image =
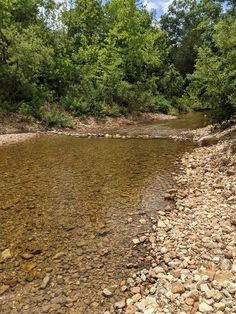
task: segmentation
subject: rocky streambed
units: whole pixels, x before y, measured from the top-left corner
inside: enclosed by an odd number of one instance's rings
[[[121,290],[124,281],[135,270],[150,267],[150,260],[145,258],[145,248],[132,249],[132,239],[145,234],[150,226],[149,218],[161,207],[169,205],[171,201],[164,198],[165,190],[173,187],[172,173],[178,169],[174,162],[188,150],[192,150],[193,146],[191,142],[180,142],[167,139],[129,139],[79,138],[72,136],[53,136],[41,135],[20,143],[1,147],[0,152],[0,219],[1,223],[0,234],[0,313],[102,313],[110,305],[129,296],[129,291]],[[104,295],[104,288],[112,292],[110,296]]]
[[[86,138],[75,138],[78,136],[40,136],[23,143],[6,147],[0,153],[1,187],[0,288],[0,313],[7,313],[128,313],[223,313],[235,313],[235,220],[233,216],[235,208],[235,157],[233,150],[234,132],[229,132],[214,138],[208,136],[208,129],[193,131],[191,137],[197,141],[201,137],[200,145],[217,144],[212,146],[194,149],[190,141],[180,142],[161,138],[160,125],[148,124],[139,133],[134,129],[104,132],[100,135],[86,134]],[[184,131],[182,127],[185,122],[180,119],[178,135]],[[164,133],[169,132],[170,125],[161,127]],[[174,172],[178,173],[174,181],[172,177]],[[176,163],[182,157],[182,165]]]
[[[214,146],[198,148],[191,153],[186,153],[182,159],[182,173],[176,176],[177,188],[169,191],[165,197],[174,200],[173,207],[160,208],[154,216],[150,218],[152,229],[141,237],[133,239],[134,250],[141,246],[145,247],[145,258],[151,262],[152,266],[133,273],[126,281],[121,289],[129,289],[129,298],[121,300],[112,306],[106,313],[124,313],[129,314],[142,313],[146,314],[177,313],[185,314],[192,313],[236,313],[236,164],[235,145],[236,135],[235,128],[217,135],[220,140],[216,145],[217,136],[213,138],[209,135],[199,142],[206,145],[214,142]],[[200,131],[196,132],[195,139],[199,134],[206,135],[206,130]]]

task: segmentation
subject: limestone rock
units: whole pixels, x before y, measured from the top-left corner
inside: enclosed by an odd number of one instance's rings
[[[214,145],[218,143],[218,138],[215,136],[214,136],[208,135],[210,136],[205,136],[199,139],[198,142],[199,146],[205,147],[208,146]]]
[[[102,294],[106,297],[111,297],[113,294],[111,291],[106,288],[105,288],[102,293],[104,293]]]
[[[212,311],[213,310],[212,306],[211,306],[204,302],[203,302],[199,304],[199,310],[203,313],[207,313]]]
[[[125,300],[121,300],[121,301],[115,303],[115,308],[119,309],[123,309],[126,305]]]
[[[184,293],[185,289],[182,283],[181,282],[177,282],[172,284],[172,288],[171,289],[172,293],[176,294],[177,293],[181,294]]]
[[[46,275],[43,280],[42,284],[41,285],[41,289],[45,289],[49,283],[50,282],[50,278],[49,275]]]

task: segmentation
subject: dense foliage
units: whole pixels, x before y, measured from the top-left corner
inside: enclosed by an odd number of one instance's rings
[[[168,13],[164,15],[161,19],[162,28],[166,30],[171,48],[171,60],[177,69],[185,79],[185,84],[182,97],[177,100],[180,106],[190,107],[197,109],[210,109],[213,121],[220,123],[225,120],[236,120],[236,33],[236,4],[235,0],[225,1],[218,0],[213,1],[205,0],[198,1],[192,0],[175,0],[169,8]]]
[[[34,118],[40,119],[50,126],[56,124],[63,127],[71,125],[66,112],[75,116],[90,115],[101,116],[140,111],[162,112],[167,113],[185,109],[190,106],[197,108],[212,108],[218,121],[231,118],[235,114],[236,100],[236,38],[235,1],[223,3],[213,0],[175,0],[158,23],[155,18],[155,12],[149,13],[141,1],[129,0],[111,0],[104,3],[100,0],[72,0],[68,1],[38,0],[1,0],[0,5],[0,114],[20,111],[22,118],[29,121]]]

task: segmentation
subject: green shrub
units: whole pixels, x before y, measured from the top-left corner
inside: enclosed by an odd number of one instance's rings
[[[49,127],[54,127],[69,128],[73,128],[73,123],[71,119],[57,106],[53,105],[55,106],[47,106],[43,107],[42,114],[42,119],[46,126]]]
[[[19,108],[19,112],[21,117],[21,121],[23,122],[27,122],[29,123],[33,122],[34,119],[32,113],[32,109],[30,105],[26,103],[22,103]]]
[[[114,104],[110,106],[107,109],[107,115],[111,117],[117,117],[121,114],[122,110],[122,108],[116,104]]]
[[[158,111],[162,113],[167,114],[169,113],[171,108],[170,103],[169,101],[162,96],[160,95],[157,96],[158,107]]]

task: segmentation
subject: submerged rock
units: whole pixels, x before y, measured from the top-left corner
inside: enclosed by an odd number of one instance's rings
[[[9,285],[4,285],[0,286],[0,296],[4,294],[10,287]]]
[[[41,289],[45,289],[49,283],[50,282],[50,278],[49,275],[46,275],[43,280],[42,284],[41,285]]]
[[[21,259],[27,260],[31,259],[35,256],[33,254],[29,253],[22,253],[20,256],[23,258]]]
[[[10,249],[5,249],[1,254],[3,260],[6,260],[11,258],[12,256]]]

